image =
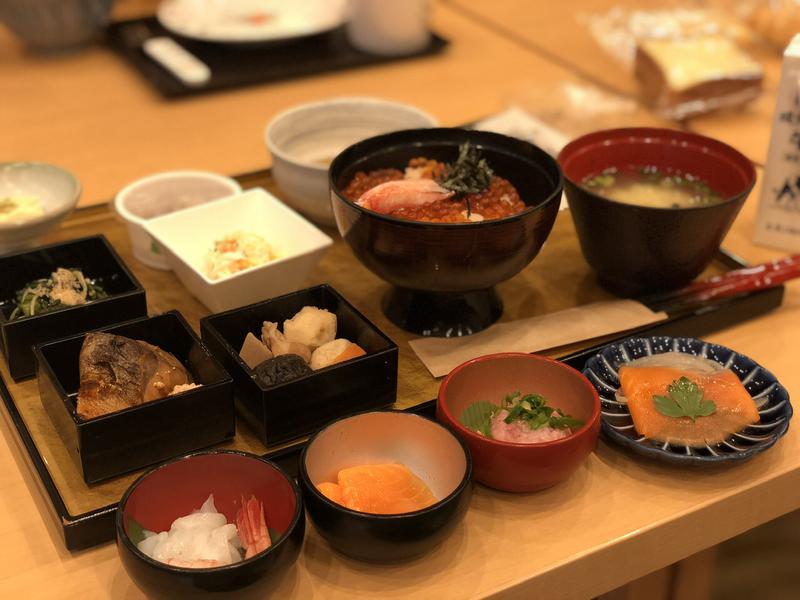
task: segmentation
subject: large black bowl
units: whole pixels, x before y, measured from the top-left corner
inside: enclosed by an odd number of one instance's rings
[[[675,130],[650,128],[626,128],[595,132],[572,141],[560,152],[559,161],[564,172],[566,193],[584,257],[597,274],[599,284],[618,295],[635,295],[676,289],[690,283],[711,261],[755,183],[755,171],[749,160],[732,147],[704,136]],[[664,172],[688,173],[702,179],[724,197],[724,201],[711,205],[677,209],[639,206],[609,200],[581,187],[584,180],[612,167],[623,169],[652,166]]]
[[[407,560],[423,554],[441,542],[458,523],[468,507],[472,490],[472,461],[468,448],[452,432],[436,422],[414,414],[397,411],[379,411],[364,413],[338,420],[314,436],[300,458],[299,477],[309,515],[317,530],[333,548],[351,557],[370,562],[393,562]],[[351,510],[328,499],[316,487],[323,482],[336,482],[339,470],[354,466],[383,463],[403,463],[425,482],[439,501],[425,509],[399,514],[381,515]]]
[[[305,528],[303,502],[297,485],[286,473],[274,464],[253,454],[221,450],[193,454],[165,464],[143,475],[133,483],[123,496],[116,514],[117,547],[124,567],[135,584],[151,598],[198,598],[253,599],[267,597],[293,567],[301,549]],[[140,527],[152,531],[167,531],[175,519],[190,513],[204,502],[212,492],[217,509],[233,523],[242,497],[249,498],[251,494],[262,502],[272,541],[271,547],[244,561],[221,567],[196,569],[175,567],[150,558],[138,549],[132,538],[137,536]]]
[[[470,334],[487,327],[502,314],[502,303],[493,286],[514,276],[532,261],[549,234],[557,214],[563,184],[560,170],[555,160],[540,148],[521,140],[493,133],[458,129],[435,128],[400,131],[369,138],[347,148],[334,159],[329,170],[332,206],[338,229],[357,257],[367,268],[394,286],[383,300],[384,313],[398,326],[420,334],[449,337]],[[496,173],[510,181],[529,208],[514,216],[477,223],[427,223],[392,217],[367,210],[344,198],[341,191],[357,172],[390,167],[402,169],[411,158],[422,156],[451,162],[458,156],[458,146],[465,141],[478,147]]]

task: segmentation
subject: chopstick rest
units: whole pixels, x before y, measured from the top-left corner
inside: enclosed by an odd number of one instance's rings
[[[185,84],[191,86],[198,87],[207,83],[211,77],[211,72],[208,66],[171,38],[164,36],[160,36],[147,39],[142,44],[142,49],[147,55],[166,69]]]

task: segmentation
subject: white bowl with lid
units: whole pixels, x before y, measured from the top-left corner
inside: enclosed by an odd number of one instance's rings
[[[436,119],[429,114],[413,106],[383,99],[367,97],[342,97],[299,105],[277,115],[267,126],[264,133],[265,142],[273,158],[272,172],[286,202],[318,224],[334,226],[335,222],[330,204],[328,184],[328,166],[340,151],[358,141],[383,133],[400,130],[433,127],[437,125]]]
[[[214,173],[200,170],[178,170],[154,174],[132,182],[121,190],[114,199],[114,210],[126,224],[134,256],[142,263],[156,269],[166,270],[170,269],[162,248],[145,230],[145,224],[151,219],[235,194],[241,192],[241,187],[234,179]]]

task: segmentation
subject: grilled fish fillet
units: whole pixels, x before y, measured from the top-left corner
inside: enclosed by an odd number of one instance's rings
[[[157,347],[142,341],[106,333],[88,333],[84,339],[79,358],[80,384],[77,403],[77,414],[84,419],[89,419],[166,397],[176,385],[192,383],[192,377],[180,362],[171,354]]]

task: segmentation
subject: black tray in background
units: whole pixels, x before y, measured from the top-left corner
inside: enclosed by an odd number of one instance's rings
[[[73,515],[68,512],[56,486],[18,410],[4,380],[0,376],[0,396],[25,452],[26,460],[35,472],[37,482],[48,500],[48,507],[64,540],[65,546],[70,551],[82,550],[115,539],[115,519],[116,505],[112,504],[81,515]],[[782,302],[785,289],[782,285],[777,287],[744,294],[736,297],[700,306],[679,315],[672,315],[666,320],[620,336],[616,341],[637,335],[661,335],[702,337],[712,332],[764,314],[780,306]],[[291,446],[263,455],[277,463],[293,476],[297,475],[297,461],[306,441],[302,440]],[[559,359],[580,370],[587,360],[601,347],[615,340],[606,340],[588,348]],[[730,268],[741,268],[747,266],[742,260],[721,249],[715,260]],[[430,417],[435,415],[435,399],[417,405],[406,410]]]
[[[320,34],[295,39],[256,44],[221,44],[191,40],[174,35],[162,27],[154,16],[112,23],[106,28],[106,39],[109,45],[130,63],[165,98],[186,97],[224,89],[271,82],[353,68],[380,64],[436,54],[446,47],[448,41],[433,32],[428,47],[411,55],[399,56],[380,56],[359,51],[348,43],[343,26]],[[202,86],[187,86],[146,55],[140,47],[145,38],[163,36],[173,38],[208,66],[212,74],[208,83]]]

